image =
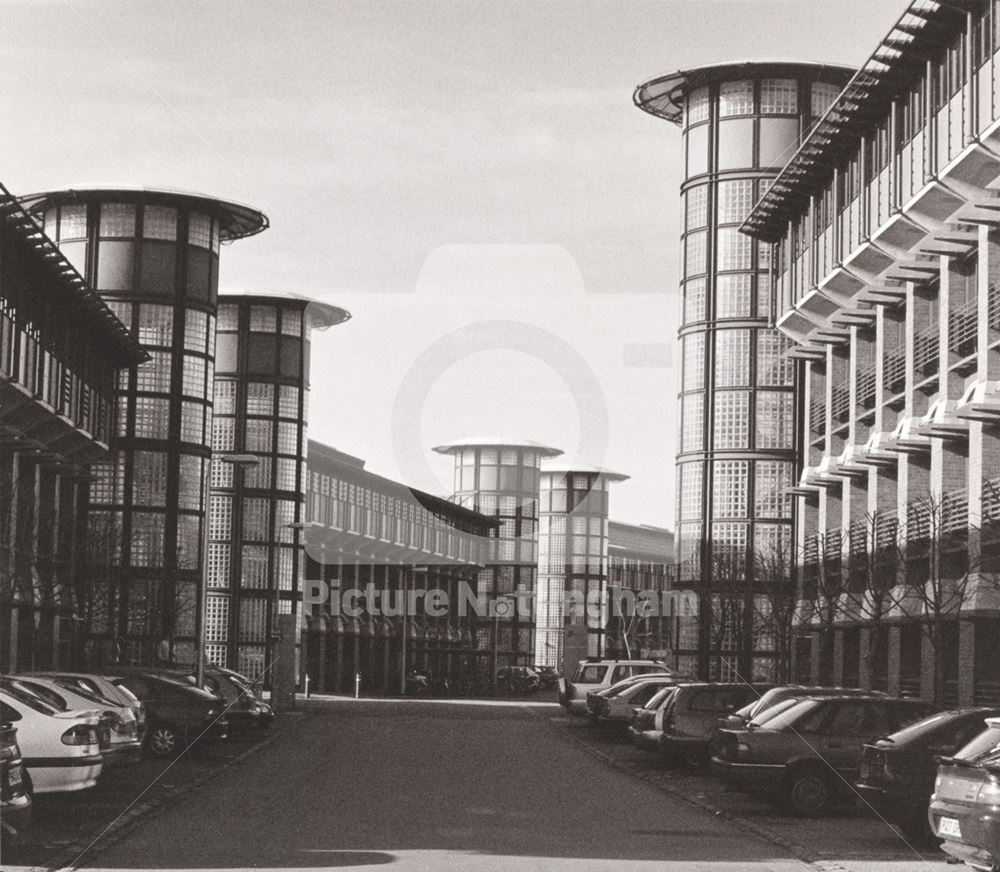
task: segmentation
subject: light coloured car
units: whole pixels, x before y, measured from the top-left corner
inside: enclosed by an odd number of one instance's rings
[[[615,694],[610,694],[599,699],[595,713],[597,722],[627,726],[632,722],[638,711],[664,688],[677,686],[683,679],[666,676],[637,682]]]
[[[672,695],[679,685],[669,685],[660,689],[649,701],[636,712],[634,720],[628,729],[628,733],[633,743],[644,750],[659,752],[659,739],[663,729],[663,715]]]
[[[586,696],[587,714],[591,719],[596,721],[598,707],[602,699],[619,694],[638,683],[648,681],[663,680],[665,673],[655,672],[636,675],[624,679],[608,687],[603,687],[588,691]],[[682,680],[680,676],[670,676],[678,681]]]
[[[142,755],[142,746],[139,739],[135,715],[129,706],[120,705],[100,695],[78,687],[69,687],[57,679],[33,675],[14,675],[9,678],[12,685],[41,698],[61,710],[77,710],[97,706],[109,730],[109,746],[103,750],[105,767],[139,760]]]
[[[590,658],[579,661],[571,679],[561,678],[559,682],[559,702],[572,715],[585,716],[588,712],[586,698],[589,691],[605,688],[632,676],[649,673],[673,674],[665,665],[657,661],[645,659],[621,659]]]
[[[18,728],[17,739],[22,755],[29,792],[37,794],[79,791],[95,786],[103,769],[103,757],[99,735],[99,712],[95,709],[84,711],[61,711],[29,694],[6,686],[6,681],[0,678],[0,722],[9,723]]]
[[[105,676],[93,673],[62,671],[38,671],[22,674],[26,677],[37,676],[51,678],[69,690],[84,691],[104,698],[122,706],[130,708],[136,720],[137,738],[143,740],[147,723],[147,713],[144,705],[129,689],[117,685]]]

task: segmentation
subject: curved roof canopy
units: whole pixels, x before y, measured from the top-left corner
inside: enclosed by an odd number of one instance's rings
[[[434,451],[443,454],[451,454],[466,448],[514,448],[533,449],[544,457],[554,457],[563,453],[561,449],[553,448],[531,440],[511,440],[493,436],[482,436],[478,437],[471,437],[434,447]]]
[[[268,228],[269,220],[264,213],[252,207],[195,193],[156,188],[134,187],[93,186],[34,193],[18,198],[30,212],[36,212],[51,205],[100,201],[137,201],[184,208],[197,208],[219,219],[222,241],[231,241],[257,234]]]
[[[281,304],[298,303],[307,314],[312,328],[322,330],[345,322],[351,318],[351,314],[346,310],[315,298],[293,292],[253,290],[247,291],[224,290],[219,293],[219,301],[235,301],[241,298],[251,298],[255,300],[269,300]]]
[[[590,465],[546,462],[541,469],[541,474],[574,474],[597,475],[611,482],[619,482],[628,480],[631,476],[602,467]]]

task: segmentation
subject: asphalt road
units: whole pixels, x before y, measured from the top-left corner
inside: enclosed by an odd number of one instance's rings
[[[560,736],[542,714],[524,706],[397,701],[344,701],[313,703],[294,731],[240,766],[236,766],[145,823],[90,861],[84,868],[114,870],[356,869],[391,864],[398,870],[611,870],[660,872],[786,872],[809,869],[780,849],[604,764]]]

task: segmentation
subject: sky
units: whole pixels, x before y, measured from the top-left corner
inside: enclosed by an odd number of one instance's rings
[[[612,490],[613,519],[672,527],[676,430],[680,132],[631,105],[635,85],[676,69],[734,60],[787,59],[860,65],[906,6],[902,0],[537,0],[196,2],[0,0],[0,61],[6,82],[0,93],[0,180],[15,193],[98,184],[185,189],[252,205],[269,215],[270,229],[223,250],[220,285],[228,291],[288,291],[307,294],[351,311],[351,321],[314,335],[309,436],[366,460],[367,469],[437,494],[451,493],[451,460],[433,453],[432,446],[483,435],[540,442],[563,449],[565,462],[604,466],[632,477]]]

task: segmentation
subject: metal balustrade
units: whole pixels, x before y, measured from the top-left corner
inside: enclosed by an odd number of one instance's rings
[[[874,407],[876,395],[876,372],[874,366],[858,370],[856,381],[856,387],[857,405],[863,409],[870,409]]]
[[[949,325],[948,329],[949,345],[949,350],[963,358],[976,350],[978,302],[974,300],[949,313]]]
[[[914,369],[926,375],[932,375],[939,370],[939,327],[935,324],[921,331],[914,336],[914,342],[913,363]]]
[[[989,327],[995,330],[1000,330],[1000,285],[991,285],[988,291],[988,321]]]
[[[832,414],[834,418],[843,421],[849,416],[850,410],[850,392],[847,386],[834,385],[832,389]]]
[[[883,373],[885,390],[890,395],[902,392],[905,386],[906,368],[905,350],[902,346],[898,346],[884,353]]]
[[[816,399],[810,405],[810,427],[812,431],[819,433],[824,432],[826,427],[826,406],[825,399]]]

